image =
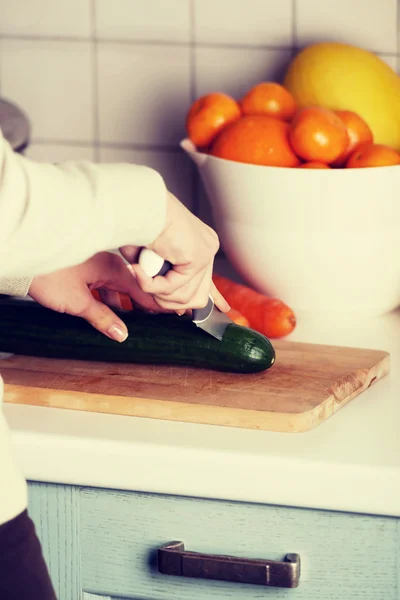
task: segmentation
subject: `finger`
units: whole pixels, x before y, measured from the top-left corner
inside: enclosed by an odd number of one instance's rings
[[[101,302],[105,304],[110,307],[113,307],[118,309],[122,308],[120,295],[118,291],[112,290],[105,288],[100,288],[98,291]]]
[[[133,306],[147,312],[157,313],[168,312],[174,312],[161,308],[155,301],[153,297],[143,292],[137,287],[134,293],[134,298],[132,298],[123,292],[116,291],[104,288],[98,289],[99,298],[103,303],[110,307],[125,310],[132,310]]]
[[[167,312],[157,304],[152,295],[142,291],[136,279],[133,279],[130,269],[132,265],[125,266],[125,272],[122,278],[123,282],[126,282],[125,291],[129,294],[134,306],[148,312],[158,313]]]
[[[173,294],[178,290],[189,283],[198,274],[188,268],[180,267],[180,271],[175,267],[164,276],[157,276],[153,278],[149,277],[140,266],[141,265],[131,265],[131,270],[136,278],[140,287],[143,291],[152,295],[158,295],[168,296]]]
[[[128,336],[128,332],[125,323],[115,315],[115,314],[111,309],[101,302],[95,300],[88,289],[86,301],[81,309],[76,314],[87,321],[96,329],[108,337],[118,342],[123,342]]]
[[[186,285],[179,289],[174,294],[168,295],[161,294],[157,295],[154,295],[155,301],[165,307],[175,305],[179,305],[180,309],[187,308],[202,308],[207,304],[208,294],[208,286],[204,285],[202,275],[192,280]]]
[[[110,255],[107,262],[103,266],[101,274],[104,283],[101,294],[101,298],[104,303],[115,308],[125,308],[121,303],[121,297],[119,293],[127,294],[131,298],[134,305],[144,310],[154,312],[163,312],[163,309],[157,305],[152,296],[142,291],[137,282],[132,276],[130,269],[130,265],[126,265],[118,255]]]
[[[175,312],[171,310],[165,309],[158,304],[153,297],[143,293],[143,297],[139,301],[135,300],[133,302],[134,306],[139,309],[152,313],[158,313]]]
[[[165,309],[176,310],[180,311],[185,310],[199,309],[203,308],[207,305],[209,298],[209,285],[207,280],[204,276],[202,280],[194,282],[184,288],[180,289],[176,294],[169,296],[163,297],[156,296],[154,297],[157,303]]]
[[[164,297],[155,296],[156,302],[165,309],[176,309],[183,304],[180,308],[193,309],[197,309],[202,308],[207,305],[208,300],[210,293],[217,308],[223,312],[227,312],[230,310],[230,306],[216,287],[212,281],[210,282],[208,271],[201,281],[197,283],[195,287],[186,286],[185,288],[181,288],[175,295]]]
[[[218,290],[214,283],[212,283],[210,293],[213,299],[215,306],[221,311],[225,313],[229,312],[231,308],[229,304],[226,300]]]
[[[191,279],[188,284],[181,287],[175,292],[172,294],[159,294],[155,295],[156,301],[166,303],[165,306],[171,306],[176,303],[181,304],[190,309],[199,308],[203,308],[207,303],[210,290],[212,283],[212,274],[213,264],[211,263],[196,276]]]
[[[127,245],[119,248],[119,251],[124,258],[126,260],[131,264],[136,263],[140,252],[140,248],[137,246],[131,245]]]

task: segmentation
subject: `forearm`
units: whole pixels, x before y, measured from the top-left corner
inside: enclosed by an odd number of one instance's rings
[[[0,277],[25,278],[81,263],[98,251],[112,249],[126,244],[143,245],[151,243],[161,232],[164,226],[166,206],[166,188],[160,175],[147,167],[123,164],[96,164],[80,162],[54,165],[34,162],[13,152],[6,141],[0,136]]]

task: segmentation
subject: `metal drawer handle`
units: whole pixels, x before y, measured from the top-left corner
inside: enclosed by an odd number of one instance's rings
[[[185,551],[184,542],[174,541],[162,546],[158,550],[158,569],[161,574],[218,580],[267,586],[294,588],[298,586],[300,575],[300,555],[293,553],[287,554],[283,561],[278,561],[258,559],[249,559],[230,556],[207,554]]]

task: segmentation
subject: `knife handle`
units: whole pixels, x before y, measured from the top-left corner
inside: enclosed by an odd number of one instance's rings
[[[138,263],[149,277],[164,276],[172,269],[172,263],[165,260],[152,250],[144,247],[139,254]],[[207,305],[203,308],[197,309],[193,309],[192,314],[192,320],[196,323],[200,323],[209,317],[214,307],[214,302],[212,297],[210,294]]]
[[[170,262],[165,260],[152,250],[147,248],[143,248],[140,253],[138,262],[141,267],[144,271],[149,277],[163,276],[167,274],[170,269],[171,271],[172,265]]]

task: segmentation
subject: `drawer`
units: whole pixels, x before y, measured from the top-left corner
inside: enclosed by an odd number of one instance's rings
[[[390,518],[241,503],[83,488],[79,495],[81,563],[83,589],[94,594],[124,598],[160,600],[195,600],[228,598],[232,600],[281,599],[314,600],[398,600],[400,545],[398,520]],[[237,557],[282,560],[287,553],[298,553],[301,558],[301,573],[299,587],[294,589],[273,588],[253,585],[162,575],[157,570],[157,548],[173,540],[183,541],[186,550],[210,554],[232,555]]]

